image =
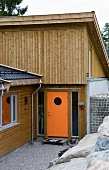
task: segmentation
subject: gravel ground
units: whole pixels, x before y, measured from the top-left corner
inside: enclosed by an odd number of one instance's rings
[[[43,144],[43,146],[41,142],[34,142],[34,145],[32,145],[30,144],[24,147],[23,147],[15,153],[11,154],[6,158],[1,161],[0,164],[0,170],[46,170],[49,164],[49,162],[53,160],[58,157],[58,152],[68,147],[67,145],[61,146],[63,145],[53,145]]]

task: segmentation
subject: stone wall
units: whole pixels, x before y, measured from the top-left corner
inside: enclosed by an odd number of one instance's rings
[[[99,126],[102,122],[104,118],[104,117],[109,115],[109,93],[105,93],[107,94],[103,94],[95,95],[91,97],[90,98],[90,132],[93,133],[97,132],[97,130]]]

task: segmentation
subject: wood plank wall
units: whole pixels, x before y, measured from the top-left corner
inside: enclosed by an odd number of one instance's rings
[[[34,86],[22,86],[18,87],[14,87],[9,90],[14,92],[12,92],[11,93],[13,94],[18,94],[18,124],[14,126],[1,131],[0,132],[0,157],[21,146],[31,140],[31,94],[32,94],[34,90]],[[36,109],[36,105],[34,105],[34,114],[35,112],[34,117],[34,138],[36,133],[36,131],[35,133],[36,123],[36,113],[37,115]],[[26,106],[24,103],[24,97],[28,97],[28,103]]]
[[[85,84],[86,82],[86,78],[84,78],[86,74],[86,72],[84,69],[85,64],[84,59],[84,27],[82,26],[71,26],[73,25],[66,26],[66,24],[62,25],[60,25],[56,27],[54,26],[48,26],[41,28],[35,27],[37,28],[22,28],[16,29],[18,28],[8,29],[10,30],[6,29],[0,31],[0,62],[3,64],[22,69],[41,74],[43,75],[43,82],[46,84]]]
[[[96,52],[94,48],[94,46],[92,46],[93,50],[92,51],[92,77],[96,78],[97,77],[105,77],[106,76],[103,68],[101,65],[101,61],[102,62],[99,57],[98,57]]]
[[[84,37],[85,43],[85,48],[84,52],[85,50],[85,54],[84,58],[86,59],[84,61],[86,62],[85,67],[87,67],[86,70],[86,72],[90,71],[87,69],[89,69],[89,65],[88,61],[89,63],[88,57],[85,57],[88,56],[89,49],[90,51],[91,49],[91,64],[90,62],[91,66],[90,64],[91,68],[91,77],[95,78],[102,77],[106,77],[106,75],[103,68],[101,58],[101,56],[99,56],[99,52],[95,50],[95,48],[97,45],[98,44],[94,44],[97,42],[92,43],[91,38],[92,35],[90,35],[90,31],[88,31],[87,27],[84,27],[85,31]]]

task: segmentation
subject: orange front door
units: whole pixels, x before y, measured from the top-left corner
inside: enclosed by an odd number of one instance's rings
[[[47,95],[47,120],[48,118],[47,124],[47,128],[48,136],[63,137],[68,137],[68,92],[48,92]]]

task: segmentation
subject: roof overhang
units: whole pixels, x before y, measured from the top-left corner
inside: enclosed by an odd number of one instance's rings
[[[11,83],[11,81],[5,80],[0,78],[0,83]]]
[[[29,25],[44,24],[48,24],[65,23],[69,23],[80,22],[78,23],[83,22],[89,22],[93,21],[95,12],[91,11],[93,12],[89,12],[75,13],[59,14],[42,15],[26,16],[15,16],[1,17],[0,20],[0,26],[7,26],[11,25],[9,26],[20,25]]]
[[[7,84],[11,84],[9,85],[12,86],[27,85],[40,84],[43,82],[41,81],[42,75],[33,73],[32,72],[28,72],[25,70],[23,70],[12,67],[6,65],[0,64],[1,67],[5,68],[3,71],[1,68],[2,72],[1,70],[0,75],[1,73],[0,78],[1,76],[0,80],[0,84],[5,84],[3,85]],[[25,75],[29,75],[28,77],[26,76],[23,77],[18,75],[17,72],[19,73],[19,71],[22,76],[22,74]],[[12,72],[12,75],[11,73],[9,72]],[[10,73],[10,76],[9,74]]]
[[[18,80],[11,80],[11,86],[17,86],[28,85],[41,84],[41,79],[20,79]]]
[[[41,79],[25,79],[11,80],[11,81],[0,79],[0,84],[5,84],[3,85],[10,84],[10,86],[17,86],[28,85],[41,84],[41,82],[42,84]]]

